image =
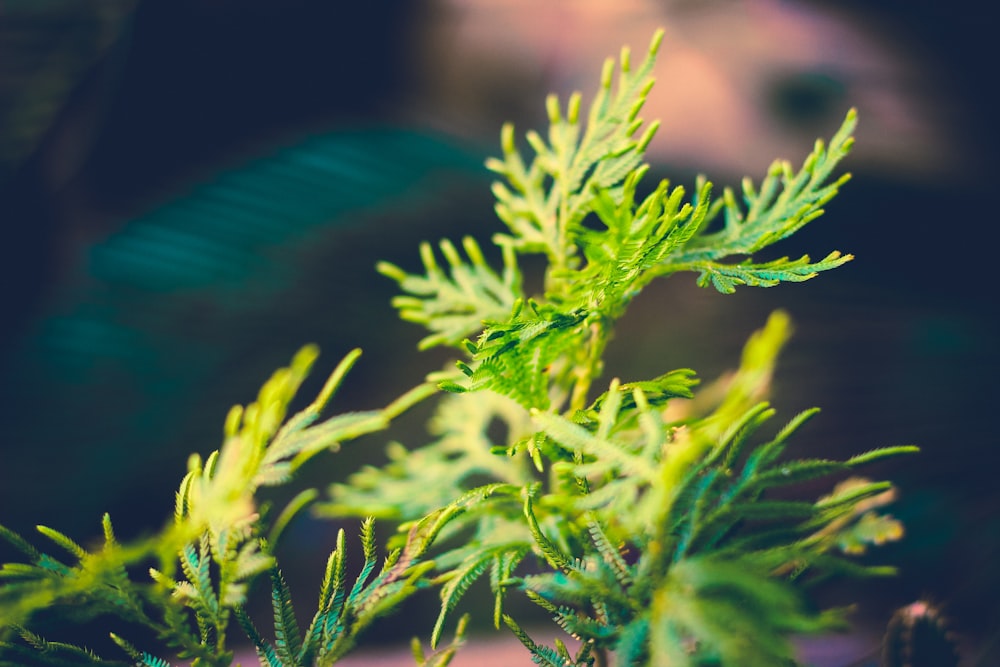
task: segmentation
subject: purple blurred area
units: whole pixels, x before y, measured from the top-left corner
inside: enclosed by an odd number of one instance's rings
[[[968,664],[1000,664],[1000,501],[994,420],[1000,352],[993,264],[997,138],[993,26],[970,1],[892,0],[373,0],[348,4],[325,0],[0,0],[0,281],[3,287],[0,349],[0,522],[25,533],[41,521],[86,542],[108,509],[126,536],[155,529],[166,519],[189,452],[215,449],[228,406],[251,400],[262,380],[304,343],[316,340],[324,350],[318,375],[358,344],[366,353],[334,410],[379,406],[444,361],[444,355],[411,355],[421,332],[397,322],[388,302],[393,290],[372,269],[379,258],[413,267],[417,241],[471,233],[485,240],[497,229],[482,160],[497,150],[500,123],[512,119],[520,131],[543,126],[546,92],[593,94],[602,60],[627,43],[640,58],[657,26],[666,28],[655,89],[643,116],[664,121],[650,154],[654,174],[687,184],[701,171],[721,185],[736,185],[744,173],[760,180],[772,158],[803,159],[816,137],[829,137],[852,105],[860,112],[857,148],[846,166],[855,176],[822,219],[780,249],[790,255],[843,250],[858,260],[810,284],[722,296],[697,290],[688,276],[649,288],[623,323],[608,360],[609,373],[629,378],[684,365],[710,379],[735,364],[744,338],[776,308],[788,308],[798,328],[776,382],[774,404],[784,416],[816,404],[825,411],[801,436],[808,455],[844,456],[882,445],[918,443],[922,455],[872,472],[896,479],[908,538],[870,558],[901,563],[901,576],[891,581],[841,583],[817,592],[830,605],[861,599],[857,616],[863,638],[879,633],[892,609],[925,595],[941,605],[968,642]],[[310,591],[335,531],[308,522],[289,534],[292,590]],[[302,480],[319,486],[379,457],[385,440],[375,439]],[[402,638],[390,621],[376,632],[376,642]]]

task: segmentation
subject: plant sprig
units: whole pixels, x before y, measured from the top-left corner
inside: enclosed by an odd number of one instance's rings
[[[819,217],[848,177],[833,174],[852,146],[857,114],[851,109],[828,145],[819,140],[799,170],[775,161],[758,187],[744,179],[739,199],[729,188],[713,201],[711,182],[699,177],[691,194],[665,180],[647,189],[644,152],[659,127],[641,120],[663,34],[660,30],[636,67],[627,48],[604,66],[600,86],[585,118],[580,94],[546,100],[550,131],[524,135],[533,157],[525,159],[510,124],[501,131],[502,156],[486,163],[502,179],[493,185],[497,214],[507,231],[493,236],[503,268],[493,269],[476,241],[444,242],[420,246],[423,274],[411,274],[385,262],[377,267],[404,292],[392,301],[402,318],[429,329],[419,348],[446,345],[458,350],[457,371],[434,374],[385,408],[319,418],[360,353],[347,354],[312,404],[289,418],[287,408],[318,353],[308,346],[264,385],[255,403],[229,411],[222,446],[203,459],[194,454],[176,496],[174,521],[158,534],[135,544],[120,545],[106,517],[103,546],[91,551],[51,527],[38,530],[62,555],[55,558],[2,526],[0,534],[25,560],[0,567],[0,653],[55,664],[110,664],[83,647],[51,641],[28,628],[33,616],[47,607],[75,604],[89,617],[107,612],[156,632],[162,647],[196,667],[223,667],[233,660],[227,637],[233,620],[243,628],[265,667],[331,666],[351,650],[371,623],[420,591],[436,588],[441,607],[429,640],[435,650],[475,581],[489,579],[493,624],[510,629],[540,666],[589,667],[608,665],[750,666],[794,663],[791,634],[825,631],[843,624],[844,610],[817,611],[804,600],[807,583],[835,575],[891,575],[890,566],[858,564],[851,557],[902,535],[902,525],[880,509],[894,498],[892,484],[855,476],[868,463],[916,451],[908,446],[874,449],[844,460],[790,456],[790,442],[818,411],[802,411],[771,436],[766,430],[777,411],[766,401],[777,357],[791,332],[789,318],[779,310],[748,340],[737,371],[701,395],[694,370],[680,369],[629,382],[613,379],[594,397],[607,343],[632,300],[655,278],[693,271],[698,284],[728,295],[738,287],[802,282],[852,259],[836,250],[819,259],[760,259],[758,255]],[[348,582],[346,540],[341,529],[321,580],[316,611],[304,632],[299,626],[290,591],[273,553],[273,542],[317,494],[306,489],[275,517],[262,513],[258,491],[289,482],[305,463],[351,439],[385,429],[394,418],[442,388],[426,446],[390,445],[388,465],[367,467],[331,487],[331,499],[313,506],[318,515],[362,517],[360,574]],[[536,642],[507,610],[506,599],[519,592],[581,643],[575,654],[558,638],[553,648]],[[265,639],[245,611],[249,587],[259,577],[269,577],[275,639]],[[816,500],[776,497],[776,488],[825,478],[840,479],[832,491]],[[444,667],[462,643],[467,622],[463,615],[451,644],[428,656],[418,640],[412,646],[418,665]],[[547,262],[540,294],[526,294],[518,261],[537,253]],[[161,667],[169,663],[114,633],[111,637],[137,665]],[[372,517],[397,523],[380,567]],[[148,579],[132,570],[152,560]]]
[[[320,416],[360,354],[350,352],[333,371],[315,401],[289,418],[288,407],[318,355],[316,346],[307,346],[265,383],[253,404],[233,407],[226,420],[223,445],[204,459],[194,454],[176,495],[174,520],[154,536],[124,546],[117,542],[109,515],[104,517],[104,543],[98,550],[88,550],[63,533],[41,525],[37,530],[65,555],[58,557],[44,552],[13,531],[0,526],[0,537],[17,549],[27,562],[4,563],[0,571],[0,649],[23,653],[24,646],[7,641],[13,631],[38,650],[30,655],[44,665],[49,657],[60,664],[90,656],[84,664],[118,664],[113,660],[103,660],[84,647],[53,642],[24,629],[36,613],[73,604],[76,616],[87,618],[108,614],[152,631],[164,646],[196,667],[228,667],[234,657],[227,638],[231,621],[245,603],[251,581],[277,569],[266,538],[275,538],[316,493],[302,492],[270,524],[261,518],[258,489],[288,482],[303,465],[323,451],[339,449],[340,443],[386,428],[393,418],[435,391],[433,384],[421,384],[383,409],[341,414],[321,421]],[[390,573],[363,590],[369,594],[361,604],[354,596],[348,600],[357,618],[324,634],[323,640],[348,648],[373,619],[419,588],[414,581],[428,565],[417,562],[430,541],[415,532],[416,542],[404,551],[404,566],[398,560]],[[169,664],[152,653],[139,650],[119,632],[111,637],[137,664],[158,667]],[[143,577],[134,571],[151,560],[154,564]],[[366,560],[374,556],[374,543],[365,541]],[[283,619],[291,618],[282,597]]]
[[[770,439],[753,446],[752,439],[776,414],[766,399],[778,353],[790,335],[789,317],[778,312],[747,343],[739,369],[708,412],[679,416],[699,380],[686,368],[626,384],[616,379],[596,400],[591,396],[613,328],[637,294],[655,278],[693,271],[697,284],[728,295],[740,286],[765,287],[805,281],[853,259],[835,250],[815,262],[809,256],[759,259],[758,255],[818,218],[850,176],[833,174],[852,147],[857,114],[852,108],[828,144],[818,140],[798,170],[782,159],[772,165],[759,185],[744,179],[739,197],[728,187],[714,200],[712,183],[699,176],[692,193],[665,180],[648,189],[643,153],[659,127],[639,118],[650,90],[662,32],[656,33],[645,58],[634,67],[628,49],[605,65],[597,94],[585,116],[577,93],[563,107],[553,95],[546,102],[550,131],[524,135],[532,156],[526,159],[510,124],[501,130],[501,156],[486,163],[501,179],[493,185],[497,215],[507,230],[492,237],[502,255],[504,282],[485,265],[477,245],[466,263],[447,241],[440,243],[449,267],[439,268],[426,244],[422,248],[425,276],[382,265],[405,293],[393,301],[403,318],[422,323],[432,332],[420,346],[449,345],[461,353],[457,371],[438,385],[454,395],[443,400],[435,423],[469,426],[469,433],[408,450],[395,444],[387,468],[370,468],[334,488],[325,512],[407,517],[434,493],[443,504],[463,495],[482,476],[520,486],[521,512],[501,495],[465,511],[461,543],[443,542],[437,561],[443,602],[434,638],[471,583],[500,562],[517,564],[530,549],[541,572],[521,577],[512,565],[491,577],[495,622],[511,628],[540,665],[593,665],[616,655],[621,665],[781,664],[793,658],[788,635],[832,628],[842,616],[811,611],[796,586],[802,581],[843,573],[883,575],[892,568],[857,566],[848,558],[868,545],[900,537],[900,524],[865,504],[886,497],[888,483],[864,481],[818,501],[771,499],[774,488],[829,476],[843,476],[870,462],[915,451],[912,447],[883,448],[843,461],[786,457],[787,442],[816,411],[802,412]],[[539,645],[502,608],[502,598],[517,587],[583,643],[580,655]],[[541,294],[524,294],[517,263],[528,254],[541,254],[547,260]],[[487,426],[497,420],[508,425],[507,438],[493,439]],[[532,477],[523,479],[525,457],[533,463]]]

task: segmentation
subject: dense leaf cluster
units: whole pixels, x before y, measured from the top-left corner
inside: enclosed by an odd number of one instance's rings
[[[892,499],[892,485],[854,476],[856,468],[915,448],[882,448],[841,461],[795,457],[789,440],[817,411],[805,411],[772,434],[767,427],[775,412],[766,399],[776,358],[791,329],[780,311],[746,345],[739,369],[704,392],[693,370],[677,368],[637,382],[613,379],[594,397],[607,342],[632,299],[654,279],[687,271],[725,295],[738,287],[803,281],[852,259],[835,251],[820,259],[757,259],[760,253],[817,218],[847,177],[832,174],[852,145],[853,110],[827,145],[819,141],[798,170],[776,161],[758,186],[745,179],[739,196],[728,188],[715,200],[711,183],[699,178],[691,195],[666,181],[646,189],[644,151],[658,128],[640,118],[662,32],[636,68],[624,49],[618,67],[609,59],[586,119],[577,94],[564,107],[550,97],[548,136],[526,134],[531,160],[524,159],[511,126],[502,129],[502,157],[487,164],[500,178],[493,188],[505,232],[493,237],[503,268],[495,270],[476,241],[439,242],[442,264],[430,243],[420,247],[423,272],[414,275],[386,262],[377,267],[404,291],[393,302],[403,318],[428,328],[420,347],[450,346],[460,355],[454,371],[435,374],[386,408],[318,419],[358,353],[345,357],[312,405],[288,418],[287,407],[317,354],[308,347],[264,386],[256,403],[230,411],[222,447],[203,460],[195,455],[178,491],[174,521],[158,534],[134,545],[120,546],[106,517],[104,544],[91,552],[49,527],[38,530],[69,556],[56,559],[5,528],[0,535],[25,556],[0,570],[0,663],[109,664],[85,648],[49,641],[28,629],[34,615],[45,608],[72,605],[89,617],[107,613],[154,631],[164,649],[198,667],[229,665],[233,655],[226,638],[234,621],[245,631],[265,667],[334,665],[373,621],[423,589],[436,588],[442,604],[430,641],[435,648],[473,583],[486,578],[493,594],[493,623],[510,628],[539,665],[767,666],[792,663],[791,634],[827,630],[843,622],[843,610],[815,611],[803,599],[805,584],[839,574],[882,575],[893,568],[860,565],[850,557],[902,534],[900,524],[877,509]],[[271,550],[287,523],[317,496],[306,490],[277,515],[264,512],[255,495],[261,487],[287,483],[304,463],[346,441],[385,428],[394,417],[441,389],[427,444],[413,448],[393,442],[385,466],[364,468],[331,488],[329,500],[314,505],[318,515],[367,517],[361,528],[362,569],[349,583],[343,530],[322,579],[316,611],[304,632],[299,628],[292,597]],[[559,639],[553,647],[538,644],[504,608],[509,595],[526,595],[580,644],[574,653]],[[274,640],[265,639],[245,611],[249,583],[263,576],[271,581]],[[840,480],[831,493],[816,500],[778,498],[774,489],[831,475]],[[540,294],[526,294],[518,262],[533,253],[547,262]],[[429,656],[414,643],[417,664],[445,666],[463,639],[464,616],[453,644]],[[392,521],[398,529],[379,567],[372,520]],[[168,663],[116,634],[113,638],[135,664],[162,667]]]
[[[696,273],[697,283],[728,295],[740,286],[767,287],[806,280],[853,259],[834,250],[818,261],[804,257],[757,260],[757,255],[819,217],[848,176],[832,175],[851,147],[856,118],[853,109],[828,144],[818,141],[799,169],[777,160],[758,186],[745,178],[739,196],[728,188],[714,200],[712,183],[699,178],[689,199],[684,187],[663,182],[645,189],[643,152],[658,128],[638,117],[651,86],[659,34],[642,62],[633,67],[628,50],[605,66],[601,86],[584,119],[578,94],[563,107],[553,96],[547,102],[550,125],[547,137],[531,131],[525,136],[531,159],[524,156],[509,125],[501,132],[502,157],[486,163],[500,178],[494,185],[496,212],[508,230],[493,237],[503,261],[502,275],[486,268],[480,246],[466,239],[467,262],[446,241],[440,244],[449,269],[441,270],[427,244],[422,250],[425,275],[409,274],[390,264],[379,267],[406,292],[394,302],[404,318],[424,324],[433,332],[421,345],[446,345],[461,353],[457,373],[440,379],[440,387],[454,394],[439,404],[437,441],[411,450],[394,443],[387,467],[367,469],[332,488],[333,498],[320,509],[332,515],[373,513],[405,522],[464,493],[485,476],[508,486],[463,515],[460,540],[435,558],[442,585],[442,609],[434,637],[474,580],[488,576],[495,596],[494,621],[511,626],[541,665],[586,665],[611,659],[622,665],[780,664],[792,658],[788,635],[834,627],[840,616],[811,612],[802,601],[800,583],[838,574],[887,574],[892,568],[861,567],[846,557],[901,534],[898,522],[873,510],[891,498],[890,484],[857,478],[817,501],[771,499],[769,490],[825,476],[846,476],[869,461],[913,451],[910,447],[884,448],[844,461],[788,458],[788,440],[816,411],[800,414],[772,438],[753,445],[754,437],[775,412],[765,401],[774,361],[791,328],[780,312],[748,343],[741,366],[711,405],[693,400],[698,380],[690,369],[672,370],[650,380],[611,383],[607,391],[592,399],[606,344],[629,303],[653,279],[683,272]],[[580,654],[539,646],[502,609],[504,597],[520,588],[583,645]],[[545,256],[546,266],[541,294],[523,293],[518,260],[531,253]],[[531,556],[551,571],[518,577],[518,564]],[[449,313],[447,329],[433,323],[440,313]]]

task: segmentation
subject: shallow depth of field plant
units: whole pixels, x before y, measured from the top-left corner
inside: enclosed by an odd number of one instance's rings
[[[440,597],[440,614],[431,636],[413,644],[418,665],[446,665],[462,642],[466,613],[486,617],[524,643],[526,663],[550,666],[621,665],[770,667],[795,663],[790,637],[845,627],[845,610],[816,610],[807,602],[808,585],[832,576],[890,575],[892,568],[861,565],[852,557],[901,534],[901,525],[877,510],[892,497],[892,485],[854,473],[871,462],[914,451],[913,447],[874,448],[843,461],[799,457],[792,442],[817,410],[779,418],[766,399],[772,368],[791,327],[785,314],[776,312],[746,344],[738,369],[703,392],[692,369],[656,369],[657,359],[646,359],[652,378],[603,378],[604,349],[633,298],[654,279],[693,273],[698,285],[722,292],[803,281],[852,260],[849,254],[758,260],[758,254],[818,218],[847,178],[835,171],[852,146],[853,110],[827,144],[819,140],[800,168],[776,161],[758,184],[746,178],[737,193],[698,179],[691,191],[664,181],[650,185],[642,155],[658,127],[639,118],[662,34],[656,34],[645,58],[634,64],[627,50],[606,64],[597,94],[585,112],[580,95],[548,101],[548,135],[529,132],[520,147],[511,126],[502,130],[502,155],[486,165],[499,177],[493,188],[502,231],[493,237],[496,252],[484,252],[472,238],[420,247],[423,271],[414,275],[387,263],[377,268],[403,292],[393,302],[402,318],[427,327],[420,347],[447,346],[457,354],[454,368],[433,374],[383,409],[323,416],[360,352],[343,358],[312,405],[289,417],[289,404],[318,355],[310,345],[266,382],[255,402],[230,410],[221,447],[204,458],[194,454],[177,491],[174,518],[155,536],[128,544],[117,541],[110,517],[103,519],[103,540],[90,550],[48,526],[30,539],[0,527],[0,536],[23,556],[0,569],[0,664],[105,664],[228,666],[248,636],[264,666],[334,665],[375,621],[415,594]],[[428,442],[391,443],[385,466],[364,468],[331,487],[325,499],[305,490],[281,510],[265,510],[256,495],[264,487],[287,484],[316,455],[383,428],[418,401],[436,400]],[[305,508],[328,517],[363,517],[360,539],[339,533],[311,609],[295,609],[273,550],[288,522]],[[42,611],[70,621],[105,622],[121,652],[103,657],[32,628]],[[545,643],[507,613],[506,602],[523,595],[546,611],[572,641]],[[249,587],[259,578],[270,585],[274,619],[251,619],[245,609]],[[815,500],[792,499],[773,490],[820,477],[829,477],[829,493]],[[528,254],[544,258],[544,279],[536,294],[526,294],[519,265]],[[487,609],[462,606],[462,597],[476,580],[487,580],[494,597]],[[391,522],[397,532],[384,548],[374,541],[375,522]],[[136,636],[158,638],[152,647],[136,644]]]

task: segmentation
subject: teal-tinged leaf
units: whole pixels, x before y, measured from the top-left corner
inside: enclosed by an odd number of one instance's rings
[[[235,616],[239,624],[253,644],[262,667],[289,667],[289,665],[296,665],[299,663],[293,663],[285,664],[278,656],[274,646],[263,639],[244,609],[238,606],[235,610]]]
[[[285,665],[296,665],[298,656],[302,647],[302,643],[289,589],[280,570],[275,566],[271,571],[271,598],[274,621],[275,641],[276,654]]]
[[[211,560],[208,543],[208,536],[204,535],[200,541],[197,552],[193,545],[189,543],[182,548],[180,556],[181,567],[187,579],[186,586],[183,581],[178,584],[175,590],[191,601],[192,607],[199,613],[199,621],[205,621],[214,620],[220,612],[220,604],[212,581],[211,570]]]
[[[143,667],[171,667],[170,663],[165,660],[144,652],[141,660],[139,664]]]
[[[620,548],[612,544],[607,535],[593,515],[588,523],[588,530],[592,541],[606,566],[613,572],[616,579],[621,586],[626,587],[632,583],[632,576],[631,569],[622,556]]]
[[[350,592],[347,597],[347,604],[350,606],[357,604],[365,590],[365,586],[377,563],[375,557],[367,557],[361,569]]]
[[[530,637],[516,622],[510,615],[504,615],[503,619],[505,624],[511,630],[532,656],[532,662],[541,667],[575,667],[572,662],[560,655],[558,651],[545,646],[541,646],[535,643]]]
[[[645,664],[645,659],[648,655],[649,625],[648,615],[643,614],[634,619],[622,628],[618,635],[618,640],[614,647],[615,655],[623,665],[634,665]]]
[[[737,285],[771,286],[783,281],[800,281],[809,279],[819,272],[833,269],[851,260],[852,256],[834,251],[818,262],[812,262],[807,255],[797,260],[781,259],[757,264],[748,259],[740,263],[723,263],[724,258],[749,257],[794,233],[823,213],[822,206],[834,196],[848,177],[844,176],[830,183],[829,178],[836,166],[849,152],[853,143],[852,135],[857,121],[856,113],[852,108],[827,148],[819,141],[798,172],[794,172],[789,164],[781,161],[772,164],[758,191],[749,179],[743,181],[743,195],[748,207],[743,211],[729,189],[723,194],[725,222],[722,230],[696,236],[680,251],[666,261],[673,267],[664,271],[692,270],[700,272],[699,285],[711,284],[722,293],[731,293]]]
[[[494,554],[489,554],[484,557],[471,559],[455,571],[449,574],[450,577],[441,590],[441,609],[433,629],[431,637],[431,648],[436,648],[443,631],[444,621],[465,594],[470,586],[485,573],[492,563]]]
[[[605,646],[617,633],[618,628],[605,621],[599,621],[575,610],[571,607],[563,605],[557,605],[550,602],[533,588],[527,588],[525,592],[528,598],[546,611],[557,624],[573,637],[583,637],[590,641],[596,641]],[[569,654],[557,639],[558,645],[558,651],[564,659],[569,660]]]

